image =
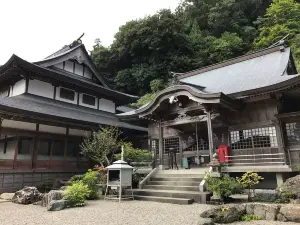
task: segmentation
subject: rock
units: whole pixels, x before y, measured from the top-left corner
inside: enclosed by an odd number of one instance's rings
[[[260,189],[256,189],[255,192],[254,201],[265,202],[273,202],[278,198],[278,194],[276,190],[268,190]]]
[[[42,200],[41,199],[41,204],[39,204],[43,207],[46,207],[48,204],[48,193],[46,193],[45,195],[44,193]]]
[[[290,204],[288,205],[284,205],[281,207],[279,212],[289,221],[296,222],[300,222],[300,206],[294,204]]]
[[[287,219],[283,214],[279,213],[278,212],[276,220],[277,219],[279,221],[283,222],[287,222],[288,220]]]
[[[40,200],[42,200],[41,199],[43,195],[38,191],[36,187],[26,187],[16,192],[13,197],[12,200],[13,203],[24,204],[31,204]]]
[[[68,205],[69,204],[67,200],[53,200],[48,204],[47,209],[47,211],[59,211],[65,209]]]
[[[212,220],[211,218],[200,218],[199,222],[198,220],[198,225],[215,225],[215,224]]]
[[[47,201],[48,205],[52,200],[61,200],[63,197],[63,191],[61,190],[51,190],[47,195]]]
[[[64,186],[60,187],[60,190],[65,191],[66,190],[68,186]]]
[[[281,191],[294,194],[296,197],[300,199],[300,175],[296,175],[298,176],[292,177],[290,178],[285,181],[285,182],[280,188]]]
[[[279,211],[280,207],[279,205],[273,204],[254,203],[250,204],[247,204],[246,209],[247,214],[252,214],[257,215],[260,219],[265,220],[269,220],[271,221],[276,220],[276,217]]]
[[[232,205],[216,207],[216,208],[208,210],[200,214],[202,215],[199,215],[203,218],[212,218],[212,221],[216,223],[232,223],[239,220],[242,215],[246,214],[246,205],[244,204],[240,204],[238,205]]]
[[[11,200],[13,197],[15,193],[3,193],[0,195],[0,199],[7,200]]]

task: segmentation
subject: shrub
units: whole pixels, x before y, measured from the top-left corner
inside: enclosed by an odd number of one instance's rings
[[[98,184],[98,180],[97,173],[96,171],[92,171],[90,168],[87,173],[86,172],[82,180],[84,184],[86,184],[88,187],[90,191],[89,196],[88,194],[88,199],[97,199],[99,197],[98,194],[99,186],[96,184]]]
[[[242,221],[249,221],[256,220],[260,220],[260,217],[256,215],[252,214],[245,214],[247,215],[243,215],[241,218]]]
[[[71,183],[75,182],[79,181],[83,179],[85,175],[83,174],[79,174],[81,175],[75,175],[70,178],[68,182],[70,183],[68,184],[73,184]]]
[[[292,201],[290,200],[297,199],[297,196],[291,192],[283,191],[281,191],[277,200],[276,201],[276,202],[283,203],[289,203]]]
[[[240,179],[239,177],[239,182],[247,187],[248,191],[248,200],[251,200],[255,195],[255,191],[254,186],[258,184],[261,180],[265,179],[264,178],[260,176],[256,173],[249,171],[245,173],[244,173]],[[251,192],[252,190],[252,194]]]
[[[219,178],[217,177],[213,177],[209,174],[207,174],[205,179],[206,183],[205,182],[207,190],[212,192],[222,198],[226,198],[230,196],[230,195],[237,194],[242,192],[244,188],[244,185],[239,182],[238,181],[236,178],[231,177],[227,174],[224,175]]]
[[[77,207],[83,206],[86,204],[86,200],[90,194],[90,189],[89,191],[88,185],[84,184],[83,181],[74,181],[71,185],[67,187],[63,194],[63,198],[69,201],[70,201],[70,206]]]
[[[53,181],[51,180],[42,180],[37,187],[40,192],[48,192],[52,189],[53,185]]]
[[[147,162],[152,160],[152,154],[150,151],[141,149],[134,148],[130,142],[125,142],[123,143],[124,149],[124,160],[128,162]],[[115,154],[115,156],[117,159],[121,159],[121,154]]]

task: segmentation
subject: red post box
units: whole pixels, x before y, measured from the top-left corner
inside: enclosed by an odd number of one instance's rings
[[[226,156],[229,156],[228,146],[224,145],[220,145],[218,148],[218,152],[219,160],[220,163],[228,163],[228,157],[224,157]]]

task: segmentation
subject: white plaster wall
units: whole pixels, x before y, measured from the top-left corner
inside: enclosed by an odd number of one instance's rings
[[[73,64],[75,64],[71,61],[65,61],[65,66],[64,70],[65,70],[69,72],[73,73]]]
[[[92,74],[91,70],[87,67],[85,67],[84,73],[84,77],[90,79],[92,79]]]
[[[75,74],[82,76],[83,76],[83,66],[77,63],[75,63],[75,72],[74,70]]]
[[[62,127],[52,126],[40,124],[39,127],[39,131],[44,132],[50,133],[61,134],[66,134],[66,128]]]
[[[45,82],[37,80],[29,80],[28,93],[36,95],[53,99],[54,93],[54,86],[52,84]]]
[[[14,96],[19,95],[25,93],[26,87],[26,80],[22,79],[24,80],[21,80],[15,83],[13,87],[13,91],[11,96]]]
[[[31,123],[19,121],[11,120],[4,119],[2,122],[2,127],[14,128],[19,129],[26,130],[30,130],[35,131],[36,129],[36,125],[35,123]]]
[[[7,144],[6,153],[4,153],[4,143],[0,143],[0,159],[14,159],[15,149],[17,144],[17,140],[13,140],[15,141],[9,141]]]
[[[60,69],[63,69],[63,63],[60,63],[53,66],[56,67]]]
[[[98,105],[98,99],[94,96],[92,97],[95,97],[95,105],[94,106],[83,103],[82,100],[83,97],[82,97],[84,93],[80,93],[79,96],[79,105],[81,105],[85,107],[94,108],[92,109],[97,109]]]
[[[105,111],[113,113],[115,113],[115,103],[109,100],[102,98],[100,99],[99,100],[99,110]]]
[[[60,88],[68,89],[69,90],[74,91],[72,90],[67,88],[61,87],[57,87],[56,92],[56,98],[54,99],[58,100],[74,104],[77,104],[78,93],[76,92],[75,91],[75,96],[74,101],[68,100],[69,99],[60,98]]]
[[[13,92],[13,86],[10,86],[9,97],[11,97],[13,93],[12,90]]]
[[[69,129],[69,135],[79,136],[83,136],[84,137],[89,135],[89,131],[82,130],[78,129]]]

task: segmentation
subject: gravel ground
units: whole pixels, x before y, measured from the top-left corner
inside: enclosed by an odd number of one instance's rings
[[[80,224],[89,225],[170,225],[197,225],[199,214],[203,211],[210,208],[211,206],[202,204],[182,205],[177,205],[153,202],[133,201],[124,202],[120,203],[100,200],[98,201],[89,201],[87,206],[80,208],[72,208],[54,212],[47,212],[45,208],[33,205],[20,205],[7,202],[0,203],[0,224],[3,225],[82,225]],[[297,223],[285,223],[261,221],[257,221],[253,222],[239,222],[233,224],[254,225],[281,225],[279,224],[291,225]]]

